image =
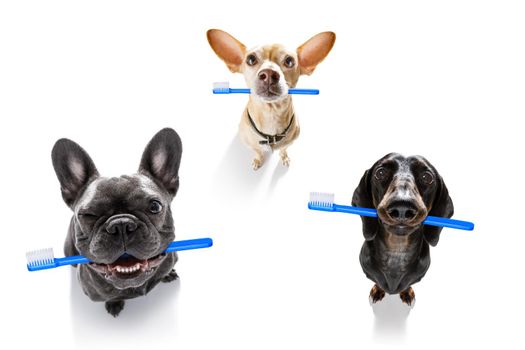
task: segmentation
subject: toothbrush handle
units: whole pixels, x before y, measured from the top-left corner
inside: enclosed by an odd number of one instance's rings
[[[306,95],[319,95],[319,90],[317,89],[301,89],[291,88],[293,89],[289,89],[288,92],[289,94]]]
[[[200,239],[195,239],[179,241],[172,242],[164,252],[169,253],[177,251],[196,249],[211,247],[213,244],[212,238],[202,238]],[[83,264],[91,262],[88,258],[78,255],[80,256],[71,256],[60,258],[54,258],[55,267],[77,264]]]
[[[333,204],[333,211],[338,212],[355,214],[357,215],[371,217],[377,217],[377,212],[375,209],[358,207],[349,206],[343,205]]]
[[[444,227],[470,231],[474,229],[474,223],[465,221],[446,218],[431,216],[427,216],[427,217],[422,224],[433,226]],[[334,204],[330,207],[321,207],[315,206],[308,204],[309,208],[315,210],[316,210],[347,213],[370,217],[377,217],[377,210],[370,208],[365,208],[342,205]]]
[[[217,89],[213,89],[213,93],[216,94],[250,94],[251,90],[247,88],[231,88],[223,89],[219,88]],[[303,95],[318,95],[320,90],[316,89],[299,89],[293,88],[288,90],[289,95],[290,94]]]
[[[216,88],[218,89],[213,89],[213,94],[250,94],[250,89],[243,88],[239,89],[235,88]]]
[[[468,230],[470,231],[474,229],[474,224],[471,222],[464,221],[446,218],[432,216],[428,216],[423,223],[427,225],[445,227],[464,230]]]
[[[229,91],[231,93],[245,94],[249,94],[251,93],[250,89],[246,88],[230,88]]]
[[[61,258],[56,258],[54,259],[55,265],[55,267],[78,264],[83,264],[91,262],[89,259],[83,256],[79,255],[80,256],[69,256]]]
[[[444,227],[465,230],[474,230],[474,224],[470,222],[452,219],[440,217],[432,216],[427,216],[427,217],[422,224],[433,226]],[[333,204],[334,211],[341,212],[356,214],[362,216],[377,217],[377,210],[369,208],[364,208],[348,206]]]
[[[199,239],[195,239],[182,241],[176,241],[171,243],[165,251],[167,253],[178,251],[188,250],[193,249],[207,248],[212,246],[213,242],[211,238],[203,238]]]

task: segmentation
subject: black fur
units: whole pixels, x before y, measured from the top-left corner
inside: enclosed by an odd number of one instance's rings
[[[360,262],[366,276],[373,281],[383,290],[390,294],[396,294],[404,291],[402,300],[408,303],[408,288],[422,279],[430,265],[429,244],[435,246],[438,242],[442,228],[419,224],[406,235],[397,235],[388,230],[381,216],[377,218],[362,217],[364,242],[360,255]],[[446,186],[443,180],[434,167],[424,157],[416,156],[406,158],[398,154],[392,153],[380,159],[369,169],[365,172],[353,196],[352,205],[377,209],[392,182],[403,168],[405,178],[412,178],[429,215],[450,218],[453,214],[453,205]],[[434,182],[428,185],[419,180],[424,172],[430,172],[434,178]],[[388,170],[385,178],[380,181],[374,175],[380,167]],[[377,290],[373,290],[375,295],[381,294]],[[393,241],[397,242],[393,250]],[[405,202],[409,202],[413,199],[406,199]],[[374,302],[379,298],[374,296]]]
[[[179,184],[178,175],[182,151],[181,139],[173,129],[163,129],[154,136],[145,149],[139,167],[139,173],[112,178],[100,177],[94,163],[86,152],[73,141],[66,139],[57,140],[52,152],[53,164],[61,186],[62,195],[66,203],[74,212],[69,228],[64,247],[66,256],[82,254],[97,264],[85,264],[79,266],[78,277],[84,292],[92,301],[106,301],[106,309],[112,316],[117,316],[124,306],[124,300],[144,295],[161,281],[170,282],[178,277],[173,268],[177,260],[176,253],[169,253],[157,260],[158,264],[150,263],[135,274],[125,275],[105,270],[105,265],[113,263],[125,254],[131,255],[140,261],[148,260],[161,254],[175,238],[174,227],[170,204],[178,189]],[[155,205],[160,204],[160,211],[150,209],[153,201]]]

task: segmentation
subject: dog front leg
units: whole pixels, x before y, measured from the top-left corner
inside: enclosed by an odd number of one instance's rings
[[[385,291],[377,284],[375,284],[372,288],[369,295],[369,300],[371,305],[382,300],[383,299],[385,295]]]
[[[117,317],[123,309],[125,304],[125,301],[121,300],[116,300],[114,301],[109,301],[105,302],[105,307],[108,313],[115,317]]]
[[[290,163],[290,158],[288,157],[287,150],[286,148],[281,148],[280,153],[279,152],[282,165],[288,167]]]
[[[410,287],[407,288],[407,289],[401,292],[400,293],[399,295],[403,303],[407,304],[408,306],[413,307],[415,304],[415,294],[412,288]]]
[[[253,151],[254,149],[255,154],[254,158],[252,162],[252,167],[254,171],[257,170],[263,165],[264,161],[264,153],[260,148],[256,147],[252,147]]]

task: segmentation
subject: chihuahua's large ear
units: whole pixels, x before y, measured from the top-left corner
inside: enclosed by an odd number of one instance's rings
[[[452,200],[449,195],[448,190],[442,178],[438,174],[437,178],[438,186],[435,198],[432,205],[429,215],[434,216],[449,218],[453,215],[454,209]],[[439,240],[440,234],[442,230],[442,227],[424,225],[424,237],[427,242],[432,246],[436,246]]]
[[[67,205],[72,208],[75,202],[89,183],[99,175],[94,163],[85,150],[76,143],[66,138],[57,140],[52,151],[52,163],[61,186],[62,197]]]
[[[355,206],[367,208],[374,208],[371,190],[371,182],[370,175],[373,171],[369,168],[363,175],[357,188],[355,189],[352,200],[352,205]],[[373,240],[379,229],[379,223],[377,218],[361,216],[362,223],[363,229],[363,234],[366,240]]]
[[[150,177],[165,189],[172,197],[176,194],[179,187],[179,180],[178,173],[181,159],[182,149],[182,144],[179,136],[172,128],[165,128],[160,131],[153,137],[144,150],[139,168],[139,172]]]
[[[335,33],[331,32],[323,32],[316,35],[297,48],[297,52],[300,69],[301,74],[311,75],[316,67],[328,54],[334,45],[336,37]]]
[[[207,31],[207,38],[210,45],[214,51],[226,64],[231,72],[240,72],[240,66],[242,65],[246,51],[246,47],[239,41],[228,33],[218,29],[211,29]]]

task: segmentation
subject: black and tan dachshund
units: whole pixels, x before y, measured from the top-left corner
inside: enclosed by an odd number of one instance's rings
[[[424,158],[420,156],[405,157],[396,153],[390,153],[376,162],[372,167],[365,172],[353,195],[352,205],[377,209],[378,218],[362,217],[365,241],[360,254],[360,263],[367,277],[375,283],[370,293],[370,302],[374,303],[382,300],[385,294],[399,294],[402,301],[411,307],[415,301],[415,294],[411,286],[421,280],[430,266],[429,244],[435,246],[438,242],[442,228],[422,224],[427,215],[437,216],[450,218],[453,214],[453,204],[443,180],[434,167]]]

